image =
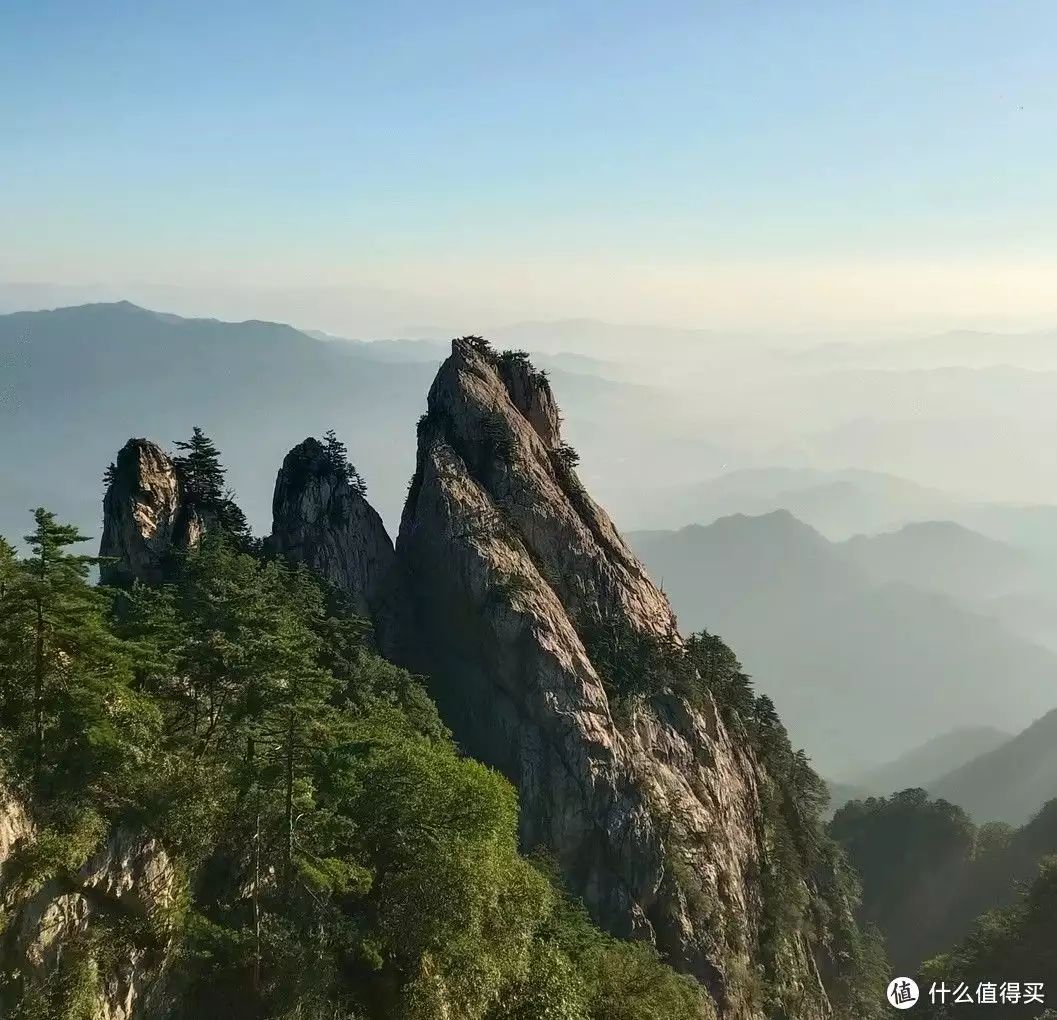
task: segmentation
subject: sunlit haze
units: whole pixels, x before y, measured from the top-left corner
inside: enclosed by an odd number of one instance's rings
[[[1035,329],[1057,323],[1057,197],[1049,173],[1057,156],[1057,73],[1051,56],[1057,9],[1046,1],[939,0],[931,3],[540,3],[515,7],[479,3],[91,5],[47,2],[7,5],[0,17],[0,112],[5,128],[0,301],[5,309],[124,297],[183,314],[276,318],[353,337],[479,329],[527,319],[591,318],[730,330],[861,332],[961,328]]]
[[[885,1020],[904,1008],[921,1020],[1057,1020],[1057,0],[11,0],[0,6],[0,1018],[34,1020]]]

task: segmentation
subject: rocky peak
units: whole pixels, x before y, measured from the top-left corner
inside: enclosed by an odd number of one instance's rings
[[[104,498],[104,518],[100,552],[105,561],[100,567],[101,579],[106,584],[126,584],[135,579],[157,584],[163,578],[165,558],[174,550],[184,550],[196,546],[202,537],[203,525],[200,516],[187,505],[173,460],[155,443],[143,438],[133,438],[119,451]]]
[[[288,452],[278,473],[273,496],[273,547],[279,552],[313,568],[351,598],[357,613],[378,623],[384,618],[395,557],[392,543],[377,512],[371,507],[346,464],[337,462],[324,444],[310,437]]]
[[[590,498],[574,471],[575,453],[560,438],[560,417],[547,380],[526,361],[499,354],[458,339],[429,391],[427,413],[420,424],[419,469],[439,446],[447,446],[486,489],[493,513],[515,528],[527,554],[547,572],[549,582],[575,620],[586,626],[620,618],[639,630],[675,637],[675,619],[666,598],[659,592],[603,510]],[[413,530],[417,476],[404,514],[408,532]]]
[[[532,426],[544,444],[550,448],[559,447],[561,419],[546,375],[532,366],[524,352],[506,352],[497,357],[499,373],[512,404]],[[454,341],[457,346],[461,341]]]
[[[706,691],[692,701],[670,690],[641,702],[622,701],[613,670],[613,644],[598,641],[602,632],[631,647],[678,650],[680,642],[670,607],[600,507],[588,495],[574,472],[575,456],[561,441],[558,414],[548,386],[524,359],[494,354],[482,341],[456,340],[429,393],[427,413],[420,422],[417,466],[400,527],[396,553],[424,651],[419,668],[429,674],[444,718],[467,751],[504,772],[520,790],[522,843],[552,852],[573,893],[581,896],[596,920],[615,934],[650,940],[679,969],[694,975],[711,991],[720,1016],[747,1020],[764,1015],[752,988],[763,923],[759,876],[765,848],[760,828],[762,771],[749,750],[729,733]],[[789,979],[803,999],[799,1020],[828,1017],[830,1008],[805,944],[789,948]]]

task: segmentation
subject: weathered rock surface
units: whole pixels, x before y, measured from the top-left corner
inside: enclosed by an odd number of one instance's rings
[[[0,787],[0,875],[21,841],[31,838],[33,833],[32,823],[21,802],[2,787]]]
[[[75,874],[58,874],[38,886],[23,887],[17,876],[17,855],[37,838],[36,829],[20,801],[5,790],[0,793],[0,901],[8,918],[0,956],[9,979],[8,994],[17,995],[31,988],[46,988],[56,977],[66,955],[86,952],[94,976],[95,1015],[102,1020],[151,1020],[164,1014],[163,989],[166,972],[166,913],[176,902],[180,881],[172,862],[158,843],[119,829],[110,834]],[[92,953],[89,937],[96,920],[122,918],[149,923],[151,932],[146,945],[139,940],[124,947],[125,951],[100,963]],[[0,1015],[11,1004],[0,999]]]
[[[309,438],[289,452],[276,478],[271,548],[314,568],[350,597],[359,613],[372,619],[384,654],[429,676],[443,717],[467,752],[503,771],[520,791],[522,841],[526,849],[546,849],[598,922],[613,934],[651,941],[675,967],[702,980],[724,1020],[762,1020],[768,1009],[759,992],[768,914],[760,880],[768,850],[763,800],[768,779],[750,747],[733,738],[703,687],[688,699],[669,690],[646,699],[621,698],[599,635],[673,649],[681,645],[673,612],[605,513],[589,496],[574,472],[575,455],[562,441],[560,416],[546,378],[518,354],[496,355],[478,340],[456,340],[430,391],[427,413],[420,422],[418,457],[395,552],[379,517],[324,444]],[[201,538],[204,522],[186,509],[172,461],[153,443],[132,439],[121,452],[106,499],[102,555],[116,558],[103,580],[160,580],[170,551],[193,547]],[[95,895],[126,910],[156,912],[172,871],[160,850],[114,833],[101,860],[92,859],[73,888],[51,891],[33,908],[40,924],[75,932],[90,921]],[[783,1001],[799,1003],[790,1020],[826,1020],[832,1013],[808,944],[797,935],[779,949]],[[111,975],[107,993],[114,1019],[142,1015],[141,967],[133,961],[124,977]],[[0,815],[0,863],[7,838]],[[15,834],[23,823],[13,814],[8,827]]]
[[[443,716],[467,751],[503,771],[520,790],[523,843],[551,850],[568,882],[601,924],[615,934],[648,939],[679,969],[697,976],[710,990],[721,1016],[746,1020],[764,1015],[751,990],[760,953],[761,772],[750,752],[732,739],[707,695],[694,704],[668,694],[620,719],[590,651],[591,634],[606,625],[679,643],[673,612],[601,509],[589,498],[571,467],[571,451],[561,445],[559,417],[546,379],[519,358],[495,355],[472,340],[456,340],[429,393],[427,415],[420,421],[418,463],[400,528],[396,552],[425,653],[418,667],[431,675]],[[828,1002],[806,948],[795,948],[789,969],[804,998],[799,1020],[829,1016]]]
[[[186,505],[172,459],[156,444],[146,439],[135,438],[129,440],[118,454],[113,475],[104,497],[104,521],[100,549],[104,562],[100,567],[101,581],[108,584],[126,584],[133,580],[156,583],[162,580],[166,558],[175,550],[185,550],[197,545],[203,535],[203,524],[198,514]]]
[[[340,466],[332,462],[323,444],[311,437],[290,450],[277,475],[273,499],[273,532],[271,542],[276,550],[311,567],[349,596],[357,612],[383,628],[391,599],[390,587],[395,559],[393,544],[379,516]]]

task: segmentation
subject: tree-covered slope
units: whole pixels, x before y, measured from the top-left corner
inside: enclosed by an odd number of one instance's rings
[[[938,1018],[993,1017],[1003,1020],[1028,1017],[1052,1020],[1057,1014],[1053,1009],[1053,990],[1057,977],[1057,856],[1044,857],[1032,882],[1011,906],[982,915],[958,946],[926,962],[921,974],[930,996],[923,1002],[925,1015]],[[969,1002],[958,1001],[960,987],[968,989]]]
[[[39,510],[24,560],[0,548],[0,717],[4,792],[0,862],[6,924],[0,951],[2,1013],[19,1020],[107,1016],[163,1017],[435,1018],[611,1020],[708,1016],[708,1004],[694,983],[667,970],[650,947],[618,942],[598,932],[552,882],[545,867],[517,854],[517,797],[500,775],[459,755],[418,681],[375,655],[363,626],[308,572],[249,555],[218,532],[169,567],[168,582],[158,588],[96,589],[85,580],[89,561],[68,551],[77,533]]]
[[[930,783],[929,788],[934,796],[943,797],[961,805],[978,821],[997,820],[1019,825],[1033,815],[1043,803],[1057,796],[1057,709],[1044,715],[1020,733],[993,749],[983,753]]]
[[[1057,852],[1057,799],[1046,803],[1028,823],[1017,829],[997,821],[976,826],[963,809],[941,799],[931,799],[922,789],[908,789],[893,795],[850,802],[839,809],[829,826],[829,834],[840,843],[862,879],[861,923],[876,925],[884,934],[893,965],[900,973],[915,973],[925,959],[941,955],[960,943],[972,947],[973,931],[988,924],[979,920],[990,912],[1014,907],[1022,890],[1034,880],[1045,857]],[[954,956],[945,972],[947,980],[968,980],[969,972],[960,973]],[[1026,978],[1038,971],[994,971],[992,978]],[[1057,981],[1057,971],[1051,970],[1044,978]],[[1045,946],[1038,944],[1033,949],[1040,954]]]

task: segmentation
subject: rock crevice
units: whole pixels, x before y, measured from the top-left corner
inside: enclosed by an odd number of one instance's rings
[[[79,951],[88,952],[96,978],[92,991],[94,1014],[102,1020],[151,1020],[164,1016],[164,987],[169,949],[165,915],[177,901],[180,881],[177,870],[159,842],[119,828],[110,833],[75,873],[59,873],[38,885],[23,886],[18,877],[19,854],[29,849],[40,834],[19,798],[5,791],[0,798],[0,902],[8,919],[2,937],[2,956],[15,998],[33,988],[45,989],[56,981],[66,958]],[[131,943],[114,959],[100,963],[92,954],[89,935],[98,921],[107,924],[115,918],[128,918],[151,924],[153,933],[149,944]],[[7,1007],[0,993],[0,1014]]]

